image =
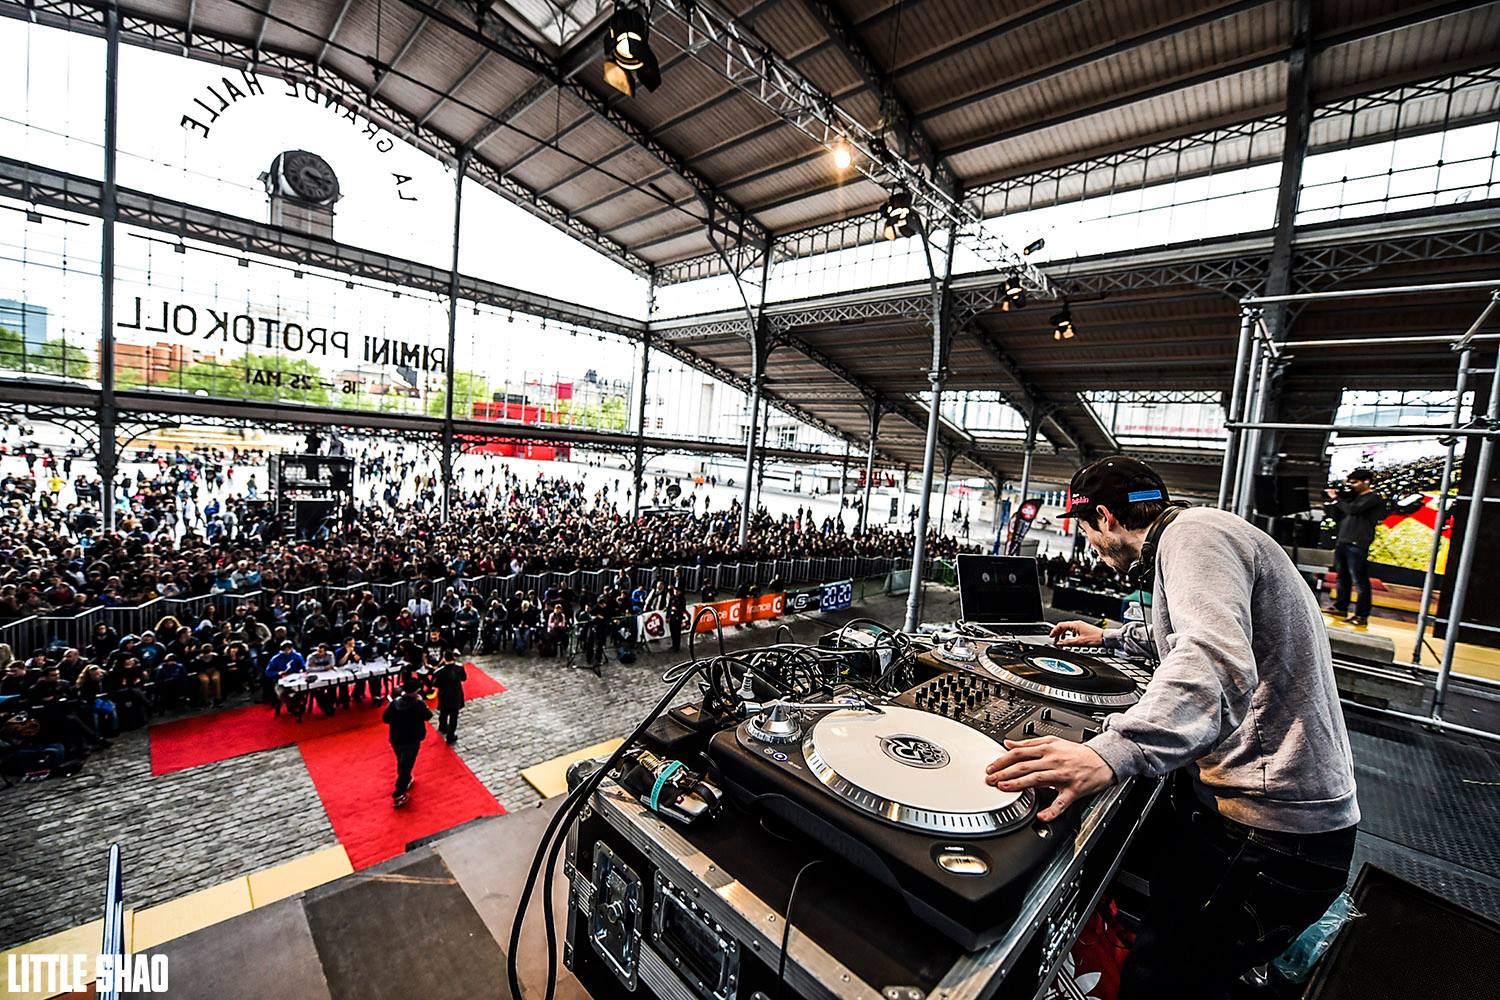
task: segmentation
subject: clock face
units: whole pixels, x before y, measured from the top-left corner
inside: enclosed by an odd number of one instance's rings
[[[282,154],[282,173],[286,185],[294,196],[307,201],[318,203],[328,203],[338,199],[339,189],[337,177],[328,162],[316,154],[302,150],[296,150]]]

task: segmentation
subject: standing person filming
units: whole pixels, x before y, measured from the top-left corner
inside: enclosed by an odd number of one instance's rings
[[[1331,486],[1326,490],[1325,515],[1338,522],[1335,552],[1335,567],[1337,574],[1337,592],[1332,612],[1354,628],[1367,627],[1372,600],[1367,554],[1374,539],[1376,527],[1385,515],[1385,500],[1372,489],[1373,471],[1363,466],[1351,472],[1342,488]],[[1359,594],[1352,613],[1348,610],[1352,594],[1356,589]]]
[[[1262,531],[1228,511],[1171,505],[1164,482],[1148,465],[1115,455],[1081,469],[1072,479],[1067,517],[1076,518],[1089,544],[1115,569],[1140,574],[1140,585],[1153,590],[1152,621],[1105,631],[1079,620],[1058,624],[1052,636],[1063,645],[1109,645],[1160,659],[1138,704],[1105,719],[1102,733],[1082,745],[1050,736],[1011,742],[987,770],[986,782],[1005,791],[1052,787],[1058,794],[1038,817],[1049,822],[1084,796],[1131,777],[1171,775],[1163,806],[1168,813],[1150,883],[1150,905],[1122,972],[1119,1000],[1223,1000],[1243,973],[1277,956],[1331,904],[1346,884],[1359,819],[1351,752],[1334,678],[1330,648],[1315,597],[1283,549]]]

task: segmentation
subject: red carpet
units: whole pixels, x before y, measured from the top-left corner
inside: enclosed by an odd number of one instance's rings
[[[300,725],[286,713],[277,718],[268,705],[252,705],[226,711],[212,711],[154,726],[149,730],[153,774],[162,775],[235,757],[343,733],[369,726],[381,726],[380,706],[358,703],[349,709],[340,709],[332,717],[315,710],[309,711]],[[505,687],[476,666],[468,665],[465,693],[467,701],[506,691]]]
[[[416,762],[410,804],[395,810],[390,801],[395,779],[395,763],[385,727],[368,726],[300,743],[301,752],[338,840],[344,845],[354,869],[364,868],[402,853],[409,842],[483,816],[497,815],[506,811],[431,727]]]

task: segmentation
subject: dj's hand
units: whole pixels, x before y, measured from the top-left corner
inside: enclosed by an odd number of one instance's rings
[[[1047,822],[1055,819],[1077,800],[1114,783],[1114,772],[1098,753],[1086,746],[1049,735],[1020,741],[1005,741],[1006,753],[987,766],[985,782],[1003,791],[1018,792],[1028,788],[1053,787],[1057,794],[1053,802],[1038,814],[1038,819]]]
[[[1074,620],[1060,623],[1053,626],[1050,633],[1050,638],[1060,646],[1098,646],[1104,643],[1104,629],[1087,622]]]

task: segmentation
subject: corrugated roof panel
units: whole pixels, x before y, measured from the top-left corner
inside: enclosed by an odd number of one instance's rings
[[[693,165],[705,174],[714,178],[721,187],[731,188],[738,179],[770,172],[776,167],[796,164],[819,152],[810,139],[798,131],[785,126],[778,126],[743,141],[726,145],[714,152],[693,157]],[[833,183],[838,177],[830,162],[823,168],[825,175],[822,183]]]
[[[1438,76],[1447,68],[1462,68],[1495,64],[1495,40],[1500,37],[1500,3],[1490,3],[1476,9],[1435,20],[1429,20],[1402,31],[1384,33],[1374,37],[1330,48],[1319,54],[1312,64],[1313,84],[1318,93],[1359,92],[1381,87],[1387,81],[1407,81]]]
[[[1134,148],[1172,135],[1187,134],[1203,129],[1206,120],[1241,120],[1259,115],[1283,102],[1284,72],[1275,66],[1264,66],[1230,77],[1224,77],[1193,88],[1107,112],[1074,119],[1030,136],[1032,161],[1062,157],[1074,162],[1102,149]],[[1007,172],[1015,174],[1017,163],[1004,161],[1004,154],[991,145],[952,156],[949,164],[968,184],[979,184]]]

